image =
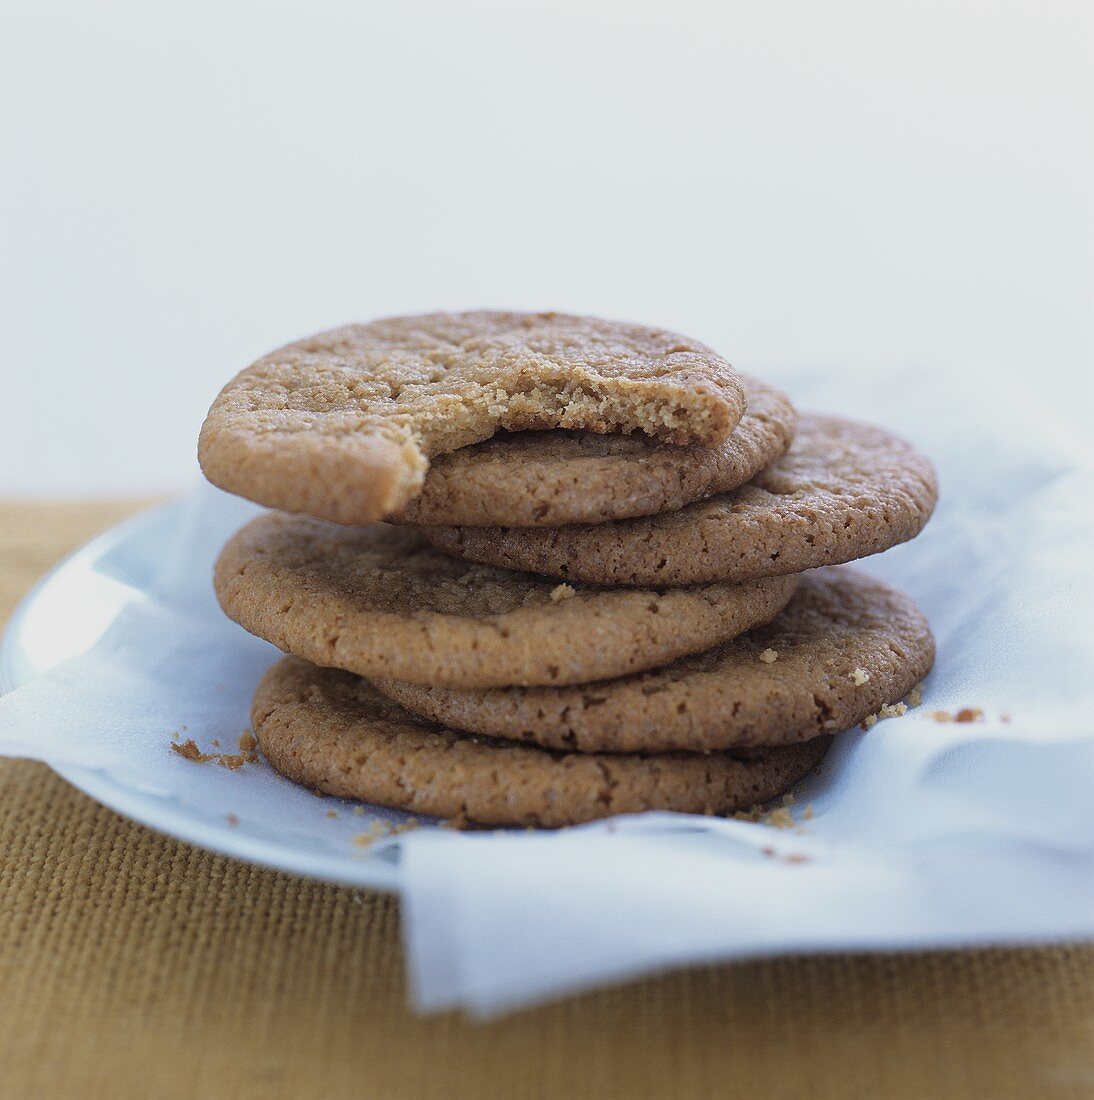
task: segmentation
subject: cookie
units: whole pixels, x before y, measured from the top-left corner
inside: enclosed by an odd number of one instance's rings
[[[915,536],[929,520],[938,494],[935,474],[930,461],[904,440],[876,426],[832,417],[802,415],[788,452],[741,488],[654,516],[587,526],[540,528],[444,526],[422,528],[437,547],[465,559],[597,584],[651,586],[686,585],[716,580],[735,581],[800,572],[811,568],[850,561],[879,552]]]
[[[429,815],[489,825],[560,827],[619,814],[658,810],[727,814],[770,799],[785,791],[820,761],[830,739],[822,738],[806,743],[770,749],[745,758],[727,753],[614,756],[563,753],[464,735],[415,718],[358,677],[288,657],[268,671],[255,694],[251,718],[256,737],[270,764],[287,777],[324,793]]]
[[[214,401],[199,437],[199,460],[208,479],[221,488],[275,508],[349,524],[373,522],[405,506],[420,491],[431,457],[483,441],[501,430],[564,428],[602,433],[641,431],[667,443],[717,446],[725,440],[744,413],[745,397],[733,367],[709,348],[676,334],[644,326],[550,313],[472,312],[395,318],[340,328],[289,345],[262,358],[234,378]]]
[[[802,741],[848,729],[909,692],[927,674],[933,662],[934,643],[925,618],[907,596],[854,570],[825,570],[805,576],[787,608],[767,626],[655,671],[612,681],[564,688],[514,688],[486,691],[460,691],[379,680],[375,686],[412,711],[447,725],[481,734],[515,739],[554,749],[604,753],[617,752],[714,751]]]
[[[254,520],[234,536],[219,556],[213,581],[224,612],[251,632],[306,660],[364,675],[462,687],[579,683],[651,668],[712,645],[771,618],[787,603],[797,582],[789,577],[738,585],[715,584],[663,591],[608,589],[563,585],[548,579],[455,560],[434,549],[416,530],[381,524],[352,528],[304,517],[270,513]]]
[[[779,390],[742,375],[748,408],[730,437],[715,447],[662,444],[644,434],[607,435],[559,430],[500,435],[482,443],[452,451],[433,460],[419,495],[391,518],[392,522],[413,524],[536,527],[578,523],[589,524],[677,509],[710,493],[727,491],[743,484],[785,452],[793,436],[796,413],[787,396]]]

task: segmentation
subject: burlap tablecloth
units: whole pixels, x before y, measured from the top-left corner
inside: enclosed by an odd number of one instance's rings
[[[274,1097],[349,1093],[368,1097],[635,1096],[1094,1097],[1094,947],[793,959],[704,968],[631,984],[479,1025],[455,1015],[417,1019],[406,1005],[395,899],[313,883],[220,858],[150,832],[99,806],[39,764],[0,761],[0,1096],[131,1096]],[[136,507],[133,503],[51,504],[0,503],[0,616],[5,619],[28,586],[59,557]]]

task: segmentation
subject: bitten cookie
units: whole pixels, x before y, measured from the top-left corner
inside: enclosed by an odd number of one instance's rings
[[[235,377],[214,401],[199,437],[199,459],[207,478],[217,486],[268,506],[348,524],[369,523],[402,508],[420,491],[431,457],[487,439],[500,430],[564,428],[604,433],[640,431],[669,443],[717,446],[725,440],[744,413],[745,397],[733,368],[711,349],[677,334],[643,326],[549,313],[472,312],[395,318],[341,328],[294,343],[261,359]]]
[[[419,496],[390,518],[393,523],[535,527],[580,523],[588,524],[673,510],[709,494],[727,491],[743,484],[785,452],[793,436],[796,415],[790,400],[778,389],[742,375],[748,408],[733,432],[717,447],[677,446],[658,442],[644,434],[610,435],[554,430],[504,435],[436,457],[431,464]]]
[[[543,528],[441,526],[422,529],[437,547],[465,559],[597,584],[652,586],[695,584],[714,580],[735,581],[800,572],[814,567],[845,562],[872,555],[915,536],[928,521],[937,498],[937,481],[930,461],[907,442],[879,427],[835,417],[801,415],[795,437],[787,453],[741,488],[654,516],[587,526]]]
[[[454,560],[434,548],[414,529],[384,525],[350,528],[300,516],[268,514],[255,519],[232,538],[218,559],[213,583],[224,611],[249,631],[306,660],[370,676],[462,687],[520,684],[569,684],[621,675],[663,664],[687,653],[696,652],[772,618],[788,602],[797,578],[780,578],[741,585],[714,584],[662,591],[607,589],[565,585],[543,578]]]
[[[617,752],[711,751],[796,742],[843,731],[907,694],[930,670],[934,656],[934,641],[924,616],[907,596],[852,569],[832,569],[806,575],[787,608],[770,624],[702,653],[641,675],[575,687],[460,691],[380,680],[374,685],[409,709],[448,726],[562,750]]]
[[[727,753],[620,756],[562,753],[462,735],[413,717],[357,676],[287,658],[268,671],[255,694],[251,716],[254,732],[267,759],[282,774],[321,792],[429,815],[491,825],[559,827],[620,814],[651,810],[727,814],[770,799],[784,792],[819,762],[829,742],[828,738],[762,751],[743,759]]]

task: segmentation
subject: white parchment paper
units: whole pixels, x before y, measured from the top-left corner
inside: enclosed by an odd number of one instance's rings
[[[821,773],[796,794],[797,828],[655,813],[553,833],[499,832],[464,834],[423,827],[396,839],[412,994],[423,1009],[460,1005],[485,1014],[586,986],[681,963],[786,952],[917,948],[1086,938],[1094,935],[1094,458],[1087,442],[1070,434],[1035,388],[988,372],[965,372],[944,387],[924,387],[914,370],[835,386],[836,371],[781,377],[801,407],[859,415],[901,430],[931,454],[939,468],[943,495],[936,517],[920,538],[863,565],[906,590],[923,605],[937,634],[939,657],[919,710],[840,737]],[[214,737],[229,746],[246,725],[250,693],[275,651],[222,619],[210,594],[209,573],[216,550],[251,510],[209,489],[197,494],[139,594],[93,649],[0,699],[0,753],[97,768],[192,807],[230,808],[267,854],[284,865],[325,874],[372,818],[399,822],[401,815],[371,809],[331,821],[321,802],[258,764],[234,772],[183,761],[166,747],[170,732],[182,729],[205,749]],[[930,711],[981,708],[982,723],[939,724]]]

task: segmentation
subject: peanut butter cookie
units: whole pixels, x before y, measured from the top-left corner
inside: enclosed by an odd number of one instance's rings
[[[405,507],[420,492],[431,458],[487,439],[501,430],[565,428],[602,433],[640,431],[667,443],[719,446],[736,426],[746,406],[741,383],[731,366],[711,349],[677,334],[643,326],[551,313],[472,312],[395,318],[345,327],[293,343],[260,359],[225,386],[210,410],[199,438],[199,460],[208,479],[219,487],[269,506],[348,524],[370,523]]]
[[[572,586],[544,578],[455,560],[434,549],[416,530],[380,524],[353,529],[301,516],[267,514],[252,521],[232,538],[219,557],[213,581],[224,612],[254,634],[316,664],[346,669],[363,675],[461,687],[488,687],[513,684],[569,684],[621,675],[656,666],[703,649],[772,618],[788,602],[797,578],[779,578],[742,585],[711,584],[663,591]]]
[[[667,513],[607,523],[546,528],[443,526],[421,528],[434,545],[460,558],[590,583],[630,586],[686,585],[716,580],[735,581],[800,572],[814,567],[841,563],[872,555],[915,536],[929,520],[937,497],[937,481],[930,461],[908,443],[884,429],[859,422],[827,416],[802,415],[789,451],[746,485]]]
[[[378,680],[375,686],[410,710],[443,724],[481,734],[529,742],[552,749],[598,752],[718,751],[801,741],[846,730],[906,695],[930,671],[935,647],[926,619],[907,596],[852,569],[832,569],[806,575],[790,604],[770,624],[664,668],[611,681],[560,688],[514,688],[483,691],[463,691]]]
[[[727,753],[614,756],[556,752],[457,733],[415,717],[377,692],[362,678],[288,657],[269,670],[255,694],[251,717],[253,729],[269,762],[286,777],[324,793],[429,815],[488,825],[559,827],[620,814],[657,810],[727,815],[783,793],[821,760],[830,738],[768,749],[743,757]]]
[[[709,494],[727,491],[743,484],[785,452],[793,437],[796,414],[788,398],[778,389],[742,375],[748,408],[733,432],[718,446],[679,446],[660,442],[643,433],[623,435],[555,430],[498,435],[485,442],[446,453],[433,459],[419,495],[391,518],[391,522],[438,525],[542,527],[576,523],[589,524],[673,510]]]

